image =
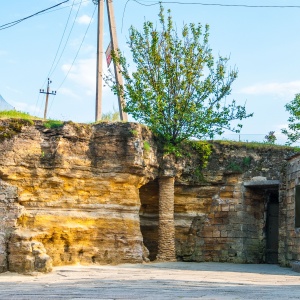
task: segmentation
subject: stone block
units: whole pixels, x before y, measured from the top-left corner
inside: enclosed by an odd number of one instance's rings
[[[227,204],[221,206],[221,211],[226,212],[228,212],[230,210],[230,206]]]
[[[204,229],[202,233],[202,237],[205,238],[212,238],[213,236],[213,230],[211,229]]]
[[[298,272],[300,273],[300,261],[291,261],[290,264],[293,271]]]
[[[213,237],[216,238],[221,237],[221,234],[219,230],[214,230],[213,233]]]
[[[221,237],[227,237],[228,235],[228,234],[227,230],[222,230],[221,233]]]

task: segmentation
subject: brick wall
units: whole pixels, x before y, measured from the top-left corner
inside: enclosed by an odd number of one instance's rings
[[[280,206],[280,211],[279,248],[279,260],[282,265],[289,266],[292,261],[300,261],[300,228],[295,228],[295,187],[300,184],[300,156],[298,155],[289,160],[288,163],[286,173],[286,180],[283,184],[281,191],[281,195],[279,204]]]
[[[19,216],[23,208],[16,203],[17,199],[17,191],[16,187],[13,187],[7,184],[0,180],[0,272],[3,272],[7,270],[7,245],[8,239],[12,231],[15,229],[18,216]]]

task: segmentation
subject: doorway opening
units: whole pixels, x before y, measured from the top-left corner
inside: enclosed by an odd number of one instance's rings
[[[259,261],[268,264],[278,264],[279,233],[279,188],[280,182],[277,180],[251,180],[253,181],[243,182],[247,192],[245,196],[247,203],[247,216],[253,225],[252,236],[252,241],[246,233],[244,244],[246,246],[245,251],[254,257],[260,257]],[[255,235],[253,230],[255,230]]]
[[[278,264],[278,257],[279,235],[279,202],[278,191],[271,191],[268,195],[267,207],[266,216],[266,243],[265,262],[269,264]]]
[[[155,261],[158,251],[158,231],[159,201],[159,189],[158,180],[154,180],[149,182],[143,186],[139,189],[139,193],[141,204],[139,215],[140,217],[140,229],[142,234],[144,246],[148,249],[149,253],[149,257],[150,261]]]

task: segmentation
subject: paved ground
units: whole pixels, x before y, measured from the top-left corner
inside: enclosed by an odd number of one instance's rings
[[[295,273],[290,269],[272,265],[241,265],[224,263],[177,263],[154,263],[138,265],[98,266],[71,266],[55,268],[52,273],[27,276],[11,273],[0,274],[0,299],[8,300],[15,299],[35,299],[81,299],[161,299],[259,299],[300,299],[300,273]]]

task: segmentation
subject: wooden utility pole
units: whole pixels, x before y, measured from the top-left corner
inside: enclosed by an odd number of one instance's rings
[[[102,84],[103,78],[102,80],[103,72],[103,39],[104,17],[104,0],[96,0],[98,3],[98,22],[97,49],[97,65],[96,86],[96,104],[95,117],[95,121],[97,121],[102,119]],[[95,0],[94,3],[96,4]]]
[[[117,35],[115,19],[114,14],[113,4],[113,0],[106,0],[109,23],[111,41],[112,45],[112,49],[117,56],[118,46]],[[126,121],[128,120],[127,114],[123,111],[125,104],[124,97],[123,99],[122,95],[118,95],[119,111],[121,120]],[[120,72],[119,66],[114,63],[114,68],[116,83],[118,85],[122,85],[123,87],[123,81],[122,76]]]
[[[102,116],[102,80],[103,68],[102,64],[103,54],[103,37],[104,17],[103,8],[104,0],[93,0],[94,4],[98,4],[98,32],[97,55],[97,71],[96,104],[96,121],[100,120]],[[116,29],[114,13],[113,4],[113,0],[106,0],[109,24],[112,49],[116,54],[117,52],[118,46]],[[119,108],[120,118],[123,122],[128,120],[127,114],[123,111],[125,104],[125,102],[122,96],[118,95]],[[115,80],[118,85],[123,85],[123,80],[118,66],[114,63]]]
[[[47,112],[48,105],[48,101],[49,95],[56,95],[56,91],[51,91],[50,93],[50,84],[53,82],[48,78],[47,90],[45,93],[44,89],[40,89],[40,93],[46,94],[45,108],[44,111],[44,120],[46,120]]]

